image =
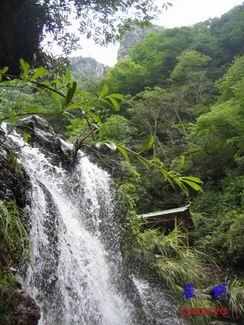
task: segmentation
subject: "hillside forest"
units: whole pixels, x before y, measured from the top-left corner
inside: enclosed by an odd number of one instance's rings
[[[244,320],[244,239],[244,77],[244,5],[240,5],[220,17],[197,23],[193,26],[151,31],[111,68],[105,68],[104,75],[86,80],[75,68],[73,59],[72,73],[67,59],[58,61],[33,67],[23,57],[20,61],[20,75],[11,74],[4,65],[1,70],[0,107],[0,120],[15,124],[18,119],[33,114],[43,116],[50,122],[56,132],[73,143],[77,153],[79,149],[112,176],[115,191],[116,207],[121,229],[121,248],[129,269],[137,269],[139,264],[148,278],[156,278],[164,284],[173,300],[179,305],[183,301],[178,294],[186,283],[193,283],[197,293],[194,300],[184,299],[185,306],[198,307],[229,307],[229,320],[238,322]],[[189,204],[194,227],[187,229],[178,224],[171,230],[146,227],[138,216],[145,213],[181,207]],[[227,287],[226,299],[210,299],[211,288],[215,285],[224,283]],[[189,317],[191,322],[199,324],[211,323],[212,317]],[[28,132],[24,137],[28,142]]]

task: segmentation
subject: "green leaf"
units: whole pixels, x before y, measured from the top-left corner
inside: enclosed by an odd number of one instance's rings
[[[76,91],[77,84],[74,80],[72,84],[70,87],[69,87],[66,95],[65,102],[65,106],[66,106],[70,103],[73,98],[74,95]]]
[[[108,97],[108,98],[111,102],[113,106],[113,108],[117,111],[119,111],[120,110],[120,106],[116,99],[112,98],[113,97]]]
[[[68,108],[69,109],[78,109],[79,107],[80,106],[76,103],[69,103]]]
[[[181,181],[187,184],[192,188],[197,191],[202,191],[202,187],[198,184],[194,182],[186,180],[181,178],[183,180]]]
[[[4,74],[8,71],[9,68],[6,66],[5,66],[1,69],[1,73]]]
[[[66,75],[65,76],[65,84],[67,85],[71,80],[72,79],[72,75],[71,71],[67,71]],[[61,78],[60,80],[62,80]]]
[[[116,93],[112,93],[114,94],[110,94],[110,97],[122,100],[124,97],[122,94]]]
[[[28,70],[29,72],[30,66],[30,65],[21,58],[20,60],[20,64],[22,69],[23,74],[27,74]]]
[[[141,154],[143,152],[149,151],[152,147],[155,141],[155,139],[152,134],[150,136],[146,141],[143,146],[141,150]]]
[[[202,183],[203,183],[200,178],[192,176],[182,176],[181,178],[182,180],[186,180],[201,184]]]
[[[26,132],[24,132],[23,137],[24,142],[28,143],[30,137],[28,133]]]
[[[186,195],[187,196],[189,196],[189,192],[187,188],[184,184],[182,180],[181,182],[181,179],[179,179],[176,177],[174,177],[173,180],[178,186]]]
[[[129,162],[129,160],[130,162],[129,157],[127,153],[126,149],[120,146],[117,146],[119,151],[124,158],[125,160]]]
[[[33,76],[32,75],[32,79],[36,80],[37,79],[44,75],[47,75],[48,73],[48,71],[43,67],[41,67],[37,69],[36,70]]]
[[[109,90],[109,86],[106,84],[105,84],[99,93],[99,96],[100,98],[105,96],[108,92]]]
[[[110,142],[112,143],[104,143],[105,145],[113,151],[114,151],[118,148],[117,147],[114,143]]]
[[[179,159],[179,168],[182,169],[184,168],[185,164],[185,156],[183,155],[181,155]]]

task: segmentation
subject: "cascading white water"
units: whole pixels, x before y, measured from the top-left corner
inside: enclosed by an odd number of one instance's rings
[[[39,149],[31,147],[16,136],[11,138],[22,147],[18,158],[29,176],[32,185],[31,206],[28,212],[31,225],[30,237],[32,244],[32,261],[27,271],[26,284],[27,289],[40,305],[42,316],[39,325],[46,325],[125,325],[136,324],[133,320],[134,307],[131,302],[120,294],[116,285],[116,274],[118,270],[121,257],[116,247],[117,243],[115,237],[111,249],[116,256],[117,264],[109,258],[109,251],[105,248],[106,244],[102,238],[102,222],[110,222],[113,228],[113,209],[109,175],[90,162],[88,158],[80,156],[79,163],[71,175],[60,167],[53,166]],[[116,228],[109,236],[116,237]]]
[[[69,171],[61,167],[61,160],[65,166],[65,157],[69,161],[71,145],[58,138],[58,143],[62,145],[58,155],[54,144],[57,138],[45,120],[35,117],[21,121],[28,122],[27,129],[33,128],[34,138],[32,142],[38,145],[40,149],[24,142],[21,136],[16,133],[9,134],[6,125],[1,125],[6,133],[8,144],[12,150],[16,150],[19,161],[25,169],[30,179],[31,186],[30,197],[30,205],[26,209],[26,213],[29,217],[30,225],[31,259],[26,272],[25,282],[26,290],[36,301],[41,309],[41,319],[38,325],[172,325],[185,323],[176,316],[176,308],[166,296],[164,287],[140,279],[140,271],[137,278],[132,278],[128,273],[123,263],[120,251],[118,226],[114,211],[112,190],[109,175],[95,165],[81,152],[78,156],[76,166]],[[38,123],[37,127],[31,123]]]

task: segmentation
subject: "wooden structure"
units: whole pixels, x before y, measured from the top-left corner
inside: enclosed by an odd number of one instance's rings
[[[186,206],[173,209],[166,210],[148,213],[140,215],[139,214],[139,218],[143,221],[145,229],[146,228],[161,228],[166,230],[167,231],[174,229],[175,225],[181,225],[187,229],[193,227],[193,224],[190,212],[189,210],[190,204],[186,205]]]

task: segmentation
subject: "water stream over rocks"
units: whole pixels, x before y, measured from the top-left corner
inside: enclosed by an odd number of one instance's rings
[[[119,237],[117,221],[114,214],[114,200],[110,177],[107,173],[89,161],[87,157],[80,151],[76,166],[69,170],[57,158],[57,146],[61,156],[65,157],[72,149],[71,145],[56,137],[52,129],[46,124],[45,120],[35,117],[30,117],[23,120],[22,125],[32,129],[32,135],[28,145],[17,134],[8,136],[10,140],[16,148],[19,160],[27,172],[32,186],[30,193],[30,206],[26,209],[30,222],[30,238],[32,243],[31,256],[31,262],[27,269],[25,282],[26,290],[35,298],[41,309],[41,316],[40,325],[105,325],[184,324],[175,315],[175,309],[169,302],[161,289],[152,289],[149,284],[137,279],[133,279],[126,273],[119,247]]]

